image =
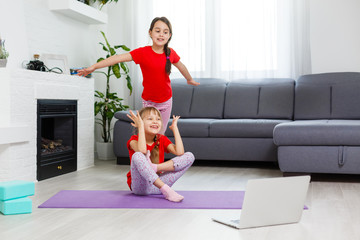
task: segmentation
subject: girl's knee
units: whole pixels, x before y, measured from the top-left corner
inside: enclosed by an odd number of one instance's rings
[[[144,154],[140,152],[136,152],[132,155],[132,159],[138,159],[143,157],[144,155]]]
[[[187,152],[182,155],[178,157],[172,159],[173,161],[175,170],[177,171],[184,168],[189,167],[193,164],[195,159],[194,155],[190,152]]]
[[[195,155],[194,157],[193,153],[189,152],[185,152],[184,155],[185,156],[190,160],[192,161],[190,162],[194,162],[195,160]]]
[[[141,162],[145,159],[145,155],[143,153],[139,152],[135,152],[132,156],[131,162],[135,164],[137,164]]]

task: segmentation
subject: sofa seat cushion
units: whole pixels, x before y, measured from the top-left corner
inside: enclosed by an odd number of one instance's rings
[[[284,120],[262,119],[223,119],[221,120],[215,120],[210,123],[210,137],[219,137],[238,138],[236,137],[245,138],[273,138],[273,130],[276,125],[280,123],[288,122],[291,120]]]
[[[204,119],[200,118],[186,119],[181,119],[181,117],[178,121],[178,127],[180,131],[181,136],[184,137],[205,137],[203,138],[209,137],[209,131],[210,123],[214,121],[214,119]],[[165,135],[171,137],[173,136],[173,132],[168,128],[166,131]],[[172,119],[170,119],[168,126],[171,126],[172,122]]]
[[[294,146],[298,145],[307,146],[336,146],[340,145],[349,146],[360,146],[360,120],[301,120],[297,121],[277,125],[274,130],[274,143],[279,146]]]

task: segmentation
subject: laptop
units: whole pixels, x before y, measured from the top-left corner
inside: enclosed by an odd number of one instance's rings
[[[300,221],[304,207],[305,200],[310,180],[310,176],[295,176],[293,177],[284,177],[260,179],[255,179],[247,181],[246,190],[241,211],[240,218],[235,219],[227,217],[220,217],[212,218],[213,221],[220,223],[239,229],[259,227],[283,224],[296,223]]]

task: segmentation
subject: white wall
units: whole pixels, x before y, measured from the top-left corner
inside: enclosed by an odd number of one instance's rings
[[[6,40],[5,44],[7,49],[10,54],[7,68],[22,68],[22,62],[26,63],[33,58],[33,54],[41,54],[45,53],[66,55],[69,63],[69,67],[79,67],[88,66],[96,62],[99,57],[104,55],[99,43],[102,39],[101,30],[107,33],[107,24],[90,25],[68,17],[56,12],[51,11],[48,6],[48,0],[14,0],[10,1],[4,0],[0,0],[1,11],[0,18],[0,36]],[[104,80],[99,75],[94,75],[95,81],[95,87],[102,88]],[[106,12],[106,6],[102,10]]]
[[[125,45],[132,50],[136,48],[132,43],[131,35],[132,31],[131,26],[131,11],[128,10],[131,8],[131,3],[127,0],[117,4],[112,4],[112,6],[108,8],[109,21],[108,26],[108,38],[110,42],[114,45]],[[111,89],[117,90],[118,94],[119,95],[126,99],[125,102],[127,104],[131,104],[131,100],[129,103],[129,95],[130,93],[127,87],[125,78],[117,79],[113,78],[110,85]],[[131,71],[132,70],[137,67],[133,62],[128,62],[127,64]],[[119,54],[126,52],[118,48],[117,53]],[[132,77],[131,73],[129,77]]]
[[[67,55],[69,67],[77,67],[86,66],[93,62],[98,54],[94,47],[100,39],[99,30],[106,28],[106,25],[90,25],[49,10],[48,4],[48,0],[33,0],[29,1],[23,0],[14,0],[12,1],[0,0],[1,7],[0,22],[0,35],[6,38],[6,46],[10,54],[8,67],[13,68],[21,67],[21,63],[25,60],[30,60],[35,53],[41,54],[46,53]]]
[[[21,63],[24,59],[28,59],[28,43],[25,23],[26,23],[24,12],[24,5],[22,0],[16,0],[12,1],[0,0],[1,11],[0,18],[0,34],[1,38],[6,40],[4,45],[10,54],[8,61],[8,67],[20,67]]]
[[[312,68],[313,73],[333,72],[342,71],[355,71],[360,72],[360,0],[310,0],[310,25]]]

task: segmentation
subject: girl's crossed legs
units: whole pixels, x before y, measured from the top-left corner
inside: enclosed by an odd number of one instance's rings
[[[187,152],[168,161],[173,161],[174,171],[166,172],[162,174],[157,175],[151,166],[151,164],[144,154],[137,152],[133,154],[131,162],[131,177],[132,179],[131,184],[131,188],[133,193],[139,195],[160,194],[163,192],[153,184],[159,178],[162,182],[170,187],[182,176],[193,163],[195,159],[193,154],[191,152]]]

